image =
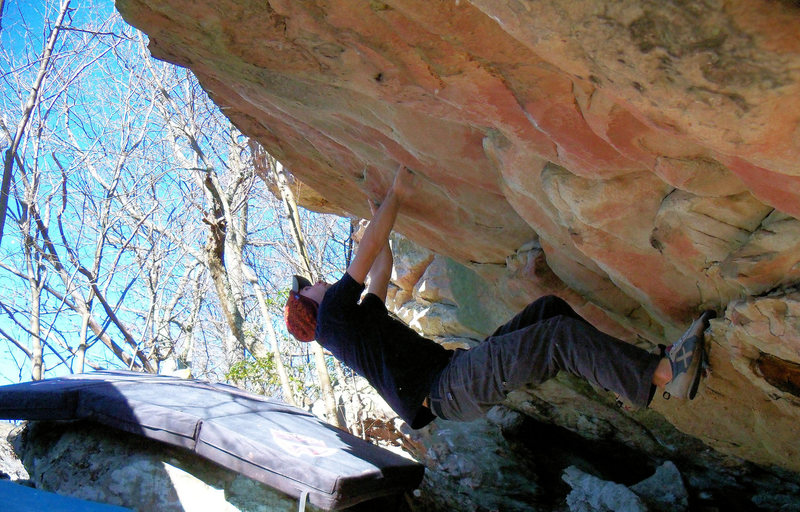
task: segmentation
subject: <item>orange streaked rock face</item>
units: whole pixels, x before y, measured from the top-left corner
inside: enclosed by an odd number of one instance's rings
[[[575,0],[369,1],[358,0],[296,1],[117,0],[117,6],[129,22],[148,33],[153,55],[191,68],[212,97],[244,133],[257,140],[301,181],[322,195],[330,205],[360,217],[369,217],[366,198],[387,187],[398,163],[417,171],[423,184],[420,194],[402,213],[396,229],[420,245],[467,265],[490,281],[506,282],[497,289],[508,305],[522,304],[542,293],[559,293],[608,331],[650,346],[676,339],[700,308],[712,307],[721,313],[710,342],[715,368],[701,397],[690,407],[657,401],[653,406],[673,424],[721,450],[753,460],[800,470],[797,444],[800,397],[765,380],[754,361],[800,362],[800,352],[780,345],[800,333],[800,320],[786,306],[782,334],[761,345],[744,329],[758,319],[733,313],[746,305],[755,312],[762,297],[792,305],[792,289],[800,284],[800,10],[793,2],[748,0],[685,2]],[[526,264],[506,265],[533,242],[539,251]]]

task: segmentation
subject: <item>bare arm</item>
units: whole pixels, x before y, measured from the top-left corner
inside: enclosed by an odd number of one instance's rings
[[[386,298],[393,265],[393,257],[388,239],[368,272],[368,277],[367,292],[375,295],[385,302]],[[369,201],[370,210],[373,216],[376,214],[377,206],[371,201]]]
[[[393,258],[388,241],[377,257],[368,274],[369,280],[367,288],[367,292],[378,296],[382,301],[386,300],[387,293],[393,265]]]
[[[403,201],[413,193],[413,184],[414,176],[409,170],[401,166],[398,170],[391,188],[370,222],[363,235],[356,254],[347,270],[351,277],[359,283],[364,283],[368,274],[379,256],[384,249],[388,252],[388,239]],[[390,261],[388,273],[392,271]],[[380,266],[386,266],[384,261]]]

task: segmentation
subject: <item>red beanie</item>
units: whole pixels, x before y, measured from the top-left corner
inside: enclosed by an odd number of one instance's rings
[[[315,339],[316,322],[318,305],[313,300],[294,291],[290,291],[289,296],[284,311],[284,317],[288,331],[299,341],[304,342],[309,342]]]

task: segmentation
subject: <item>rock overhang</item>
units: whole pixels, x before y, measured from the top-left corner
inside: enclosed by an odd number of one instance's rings
[[[660,344],[677,336],[700,307],[720,310],[710,338],[714,371],[702,396],[689,407],[659,401],[654,406],[674,424],[718,448],[754,461],[799,469],[795,427],[799,400],[792,385],[776,386],[774,375],[791,375],[800,354],[792,341],[800,330],[792,287],[800,283],[800,113],[800,9],[787,2],[730,2],[556,1],[366,2],[342,0],[331,2],[213,2],[117,0],[118,7],[128,21],[148,33],[153,55],[189,67],[231,120],[334,206],[360,217],[368,216],[367,199],[386,187],[398,162],[416,170],[424,183],[421,194],[402,214],[396,228],[419,244],[469,265],[488,280],[502,280],[509,304],[517,305],[545,292],[563,295],[595,323],[628,339]],[[773,332],[781,331],[766,341],[758,333]]]

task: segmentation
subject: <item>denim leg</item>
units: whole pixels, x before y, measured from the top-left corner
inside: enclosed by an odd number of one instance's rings
[[[459,350],[434,382],[431,394],[434,413],[446,419],[468,421],[479,418],[492,406],[502,402],[509,391],[529,385],[540,384],[563,370],[583,378],[596,386],[616,392],[637,406],[645,407],[649,399],[652,377],[660,357],[605,334],[595,328],[579,317],[568,315],[554,316],[506,333],[504,329],[515,322],[522,324],[553,306],[562,307],[557,301],[549,301],[548,307],[532,308],[528,317],[523,312],[480,345],[470,350]]]
[[[491,336],[497,336],[509,333],[548,319],[558,316],[566,316],[580,320],[585,321],[581,316],[577,314],[567,302],[557,296],[549,295],[540,298],[531,303],[509,321],[497,328]]]
[[[635,406],[641,408],[647,407],[651,396],[652,379],[661,357],[601,332],[586,322],[577,322],[570,319],[563,319],[560,323],[559,334],[554,341],[553,359],[558,368],[585,379],[595,386],[615,392]]]

